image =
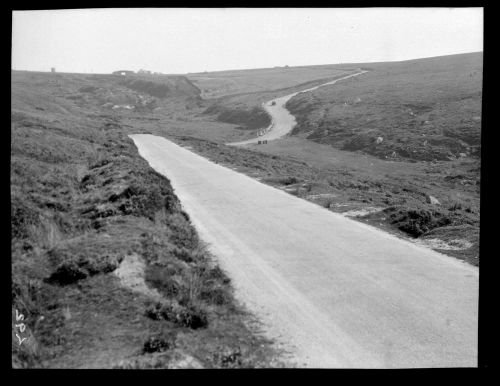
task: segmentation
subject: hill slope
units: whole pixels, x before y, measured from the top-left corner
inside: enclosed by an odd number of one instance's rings
[[[282,67],[242,70],[234,70],[187,74],[187,77],[200,88],[204,98],[216,98],[243,93],[254,93],[293,87],[301,83],[306,83],[321,79],[329,78],[343,74],[346,70],[342,66],[336,65],[324,65],[320,66],[310,66]]]
[[[377,63],[362,65],[369,73],[334,86],[321,88],[311,93],[300,94],[290,100],[286,106],[297,119],[298,124],[293,131],[293,135],[346,150],[363,152],[384,158],[433,161],[468,156],[476,157],[480,155],[481,107],[482,93],[482,53],[473,53],[391,63]]]

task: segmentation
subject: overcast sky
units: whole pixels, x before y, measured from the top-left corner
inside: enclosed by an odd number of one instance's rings
[[[50,71],[51,66],[62,72],[82,72],[107,73],[120,69],[136,71],[141,68],[166,73],[179,73],[268,67],[400,60],[479,51],[483,51],[483,8],[388,8],[342,9],[329,8],[313,9],[253,9],[249,8],[221,9],[153,9],[100,9],[41,11],[13,11],[12,68],[18,70]]]

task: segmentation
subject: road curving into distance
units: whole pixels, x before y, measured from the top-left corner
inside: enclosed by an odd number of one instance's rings
[[[478,307],[478,268],[406,241],[367,225],[349,219],[212,162],[161,137],[144,134],[130,135],[142,155],[155,170],[169,178],[176,193],[203,239],[208,242],[220,265],[232,279],[237,297],[261,320],[265,332],[289,351],[291,361],[300,367],[366,368],[419,367],[477,367]]]
[[[272,122],[270,126],[262,131],[264,134],[255,138],[237,142],[227,143],[227,145],[233,145],[237,146],[258,143],[258,141],[267,140],[273,140],[278,139],[288,134],[296,124],[295,118],[285,107],[286,103],[292,98],[300,93],[313,91],[321,87],[334,84],[342,80],[357,76],[367,72],[366,70],[360,70],[359,72],[345,76],[323,84],[284,96],[270,100],[262,105],[263,107],[271,117]]]

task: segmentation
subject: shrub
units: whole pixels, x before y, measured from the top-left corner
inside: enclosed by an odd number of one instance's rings
[[[174,247],[172,251],[173,255],[177,258],[184,262],[189,263],[193,262],[195,259],[195,253],[191,250],[184,248],[180,248]]]
[[[84,86],[79,89],[80,92],[85,92],[92,93],[98,90],[98,87],[92,86]]]
[[[110,253],[102,253],[99,249],[95,250],[92,248],[82,248],[80,243],[75,244],[57,247],[48,252],[49,259],[56,267],[52,274],[47,278],[47,282],[63,285],[71,284],[91,276],[102,273],[107,273],[111,272],[117,268],[124,257],[120,254]]]
[[[219,348],[213,357],[216,365],[222,368],[234,368],[241,367],[243,363],[243,359],[240,347],[234,348],[225,347],[223,348]]]
[[[188,306],[190,307],[180,309],[176,313],[174,309],[169,315],[175,314],[174,319],[176,323],[182,326],[187,327],[192,329],[205,328],[208,324],[208,319],[206,313],[201,309],[197,307],[193,306]],[[168,318],[165,319],[169,320]]]
[[[180,248],[190,249],[191,250],[196,248],[200,242],[199,237],[196,231],[186,219],[185,217],[178,213],[168,216],[166,221],[167,225],[171,232],[170,238],[170,242]]]
[[[132,215],[145,217],[153,221],[157,212],[164,209],[170,214],[177,203],[177,201],[168,182],[162,177],[160,177],[155,174],[151,174],[142,180],[134,180],[128,187],[124,189],[118,194],[111,195],[109,200],[116,205],[122,214],[127,215]]]
[[[296,177],[292,176],[288,177],[286,177],[282,178],[279,182],[284,185],[289,185],[294,184],[299,182],[299,181]]]
[[[74,283],[82,279],[85,279],[88,275],[88,271],[79,266],[76,261],[67,261],[69,262],[64,262],[57,266],[57,267],[47,280],[47,282],[52,283],[56,283],[60,285],[66,285]]]
[[[418,237],[432,229],[443,226],[448,225],[452,223],[452,219],[444,213],[437,211],[432,211],[424,209],[404,208],[391,207],[384,210],[385,213],[389,213],[389,218],[392,224],[396,225],[402,231],[414,237]]]
[[[207,274],[207,278],[222,282],[222,284],[227,284],[231,283],[229,278],[219,266],[218,265],[208,270]]]
[[[180,294],[181,290],[180,284],[172,277],[173,271],[171,267],[161,267],[156,265],[152,265],[148,267],[146,274],[146,279],[149,284],[153,287],[159,290],[166,298],[175,297]]]
[[[146,316],[153,320],[161,320],[163,319],[161,309],[162,311],[162,304],[160,303],[153,303],[155,304],[150,304],[146,307],[145,312],[145,316]]]
[[[148,353],[163,352],[175,348],[176,344],[176,337],[175,333],[171,332],[170,333],[151,336],[147,339],[143,346],[142,353]]]
[[[101,255],[89,256],[80,256],[77,263],[81,268],[87,271],[89,275],[93,275],[101,273],[108,273],[113,271],[117,269],[123,258],[120,254],[120,256],[112,254],[99,254]]]
[[[206,312],[197,306],[192,305],[185,307],[174,303],[172,304],[158,302],[147,307],[145,314],[153,320],[164,320],[169,321],[179,326],[186,327],[193,329],[203,328],[208,325],[208,318]]]
[[[275,183],[283,185],[291,185],[300,182],[300,180],[294,176],[285,176],[283,177],[275,177],[265,178],[264,181],[272,183]]]
[[[231,303],[232,297],[230,292],[227,288],[219,286],[209,286],[205,287],[201,290],[200,297],[201,299],[206,301],[209,303],[217,305],[223,305]]]
[[[18,197],[13,197],[11,203],[11,237],[14,239],[21,239],[26,238],[30,236],[30,230],[31,226],[39,225],[40,222],[39,217],[39,212],[35,209],[21,201]]]

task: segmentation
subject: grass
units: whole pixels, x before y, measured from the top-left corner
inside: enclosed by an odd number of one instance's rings
[[[349,151],[360,151],[382,158],[416,161],[446,160],[463,156],[476,157],[480,155],[481,105],[482,81],[482,53],[475,53],[401,62],[370,65],[370,72],[330,87],[323,87],[312,93],[300,94],[290,100],[286,106],[298,120],[292,134]]]
[[[479,187],[476,183],[477,177],[476,160],[441,161],[434,165],[406,162],[389,162],[370,156],[362,156],[304,140],[291,138],[259,147],[238,148],[189,136],[167,134],[168,138],[222,165],[227,166],[261,181],[318,204],[332,211],[343,212],[371,207],[380,207],[386,211],[366,215],[357,219],[401,236],[413,238],[426,237],[429,232],[441,229],[445,232],[451,226],[467,224],[476,231],[471,233],[469,228],[461,228],[459,238],[469,240],[473,246],[458,253],[454,251],[439,251],[467,261],[478,266],[479,232]],[[428,203],[429,194],[438,198],[441,204],[437,206]],[[474,181],[469,184],[456,183],[455,174],[458,181]],[[159,135],[166,135],[162,130],[151,131]]]
[[[137,84],[123,85],[120,77],[66,74],[12,73],[11,216],[12,233],[12,311],[17,310],[25,315],[29,338],[21,347],[13,335],[12,358],[14,367],[56,367],[61,368],[130,366],[150,366],[149,355],[165,355],[154,360],[155,367],[169,368],[175,360],[189,356],[203,367],[218,367],[213,354],[217,347],[232,347],[239,342],[248,342],[248,355],[256,355],[247,365],[267,363],[277,355],[270,342],[246,324],[250,317],[235,300],[229,279],[218,267],[198,236],[166,178],[153,171],[141,156],[126,134],[145,131],[143,126],[155,125],[153,109],[111,110],[104,103],[126,103],[154,97],[154,105],[166,109],[179,105],[188,110],[199,92],[184,78],[163,79],[161,84],[178,85],[182,95],[152,96],[147,90],[135,91]],[[139,254],[146,264],[145,278],[147,283],[161,293],[164,299],[160,318],[151,318],[148,313],[150,299],[121,286],[119,279],[112,274],[126,255]],[[233,331],[234,335],[225,337],[223,331]],[[175,335],[175,345],[170,338]]]
[[[421,207],[413,208],[409,208],[405,206],[396,207],[384,208],[384,213],[388,215],[389,221],[399,229],[408,234],[414,237],[418,237],[428,233],[432,230],[438,228],[446,227],[451,225],[455,226],[464,224],[475,225],[475,220],[471,215],[470,219],[463,215],[455,215],[454,211],[435,209],[424,209]]]
[[[25,315],[29,340],[20,349],[13,335],[12,354],[14,367],[59,367],[160,368],[177,367],[259,367],[280,366],[271,343],[249,326],[250,317],[235,301],[230,281],[204,247],[166,179],[153,171],[137,152],[127,133],[150,133],[167,137],[220,164],[228,166],[336,212],[379,206],[385,210],[356,219],[417,240],[469,241],[470,249],[441,251],[478,266],[479,232],[480,149],[478,143],[481,69],[476,55],[429,59],[415,62],[370,64],[370,73],[291,99],[290,107],[300,122],[294,136],[259,147],[235,148],[223,144],[253,137],[258,127],[268,123],[259,106],[262,102],[344,75],[360,65],[301,67],[188,75],[190,80],[180,77],[119,77],[107,75],[12,73],[11,157],[12,291],[13,315],[16,309]],[[121,259],[135,253],[145,261],[145,282],[164,297],[160,303],[122,287],[118,278],[110,273]],[[428,195],[436,197],[442,205],[428,204]],[[396,150],[397,158],[384,158]],[[214,97],[208,100],[199,99],[200,95]],[[465,147],[466,157],[457,156]],[[384,141],[374,145],[380,135]]]
[[[477,265],[479,241],[480,140],[481,117],[482,53],[474,53],[390,63],[351,64],[342,66],[344,72],[360,67],[370,71],[357,77],[292,98],[286,106],[296,116],[298,123],[290,136],[263,146],[251,145],[243,149],[230,149],[220,143],[235,141],[234,136],[239,132],[239,140],[255,137],[257,130],[244,129],[249,112],[265,101],[301,89],[297,84],[309,81],[311,86],[318,67],[297,68],[294,87],[279,89],[277,85],[287,79],[287,68],[189,75],[201,89],[221,84],[218,95],[214,94],[205,119],[217,119],[235,124],[232,131],[212,129],[210,136],[194,128],[187,130],[152,129],[152,133],[166,136],[221,164],[230,166],[290,193],[317,203],[331,210],[342,212],[370,207],[390,208],[397,207],[398,219],[394,213],[371,214],[357,219],[398,234],[425,239],[432,232],[441,229],[441,238],[448,239],[447,232],[456,233],[453,227],[464,223],[473,228],[460,228],[458,238],[469,241],[473,246],[460,252],[442,251]],[[256,84],[250,93],[233,93],[231,87],[242,87],[246,82]],[[275,75],[276,83],[270,82],[267,88],[261,83],[270,73]],[[436,197],[441,205],[429,205],[430,196]],[[333,69],[340,66],[321,66],[322,70]],[[223,84],[231,84],[225,90]]]
[[[162,76],[155,76],[153,80],[147,79],[151,77],[142,78],[139,76],[127,76],[120,80],[119,83],[133,90],[141,92],[157,98],[165,98],[170,96],[179,97],[197,98],[201,91],[191,82],[187,78],[180,76],[172,76],[168,77]]]
[[[305,89],[336,79],[357,71],[353,68],[336,68],[332,66],[313,66],[305,68],[272,69],[268,74],[266,70],[247,71],[230,80],[237,87],[245,87],[246,92],[226,95],[220,95],[216,98],[211,98],[204,101],[203,106],[209,106],[202,112],[205,120],[215,120],[234,125],[231,136],[227,135],[223,138],[226,142],[234,141],[236,132],[239,140],[256,137],[259,130],[267,127],[271,124],[271,119],[267,112],[263,109],[262,104],[274,98]],[[226,81],[222,72],[210,80]],[[204,84],[199,84],[203,95]],[[246,82],[252,82],[256,90]],[[216,139],[213,137],[206,137],[206,139]]]
[[[266,68],[262,69],[221,71],[201,73],[193,73],[186,75],[190,80],[201,89],[203,98],[218,98],[229,95],[266,92],[294,87],[301,83],[307,83],[315,81],[338,76],[348,71],[352,70],[352,68],[346,69],[338,65],[326,65],[322,66],[307,66]]]
[[[233,109],[214,104],[204,111],[207,114],[216,114],[217,118],[219,121],[232,124],[242,125],[244,126],[238,126],[238,129],[249,130],[255,130],[267,127],[272,123],[270,117],[262,108],[254,107],[251,109],[243,109],[239,108]]]

